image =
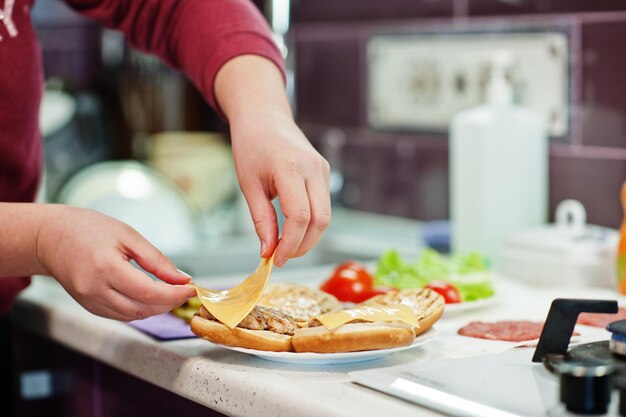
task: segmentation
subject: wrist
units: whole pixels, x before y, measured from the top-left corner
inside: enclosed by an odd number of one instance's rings
[[[282,73],[275,63],[264,57],[253,55],[241,55],[226,62],[216,75],[214,85],[217,102],[231,124],[240,123],[258,113],[263,113],[269,115],[279,115],[283,117],[293,119],[290,106],[287,97]]]
[[[237,110],[229,120],[230,127],[233,132],[242,131],[253,131],[264,130],[269,127],[278,127],[295,124],[293,117],[290,111],[284,109],[279,106],[269,105],[261,105],[252,108],[245,106]]]
[[[36,230],[34,247],[35,251],[35,258],[42,274],[47,275],[54,275],[53,267],[50,261],[51,259],[50,249],[55,246],[51,242],[59,242],[63,237],[59,231],[64,229],[62,218],[68,207],[62,205],[50,204],[44,206]]]

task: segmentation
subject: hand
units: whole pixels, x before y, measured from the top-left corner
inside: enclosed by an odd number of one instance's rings
[[[256,231],[261,241],[261,257],[270,256],[275,248],[275,264],[279,267],[283,266],[289,258],[302,256],[316,244],[329,224],[331,217],[329,186],[329,165],[313,148],[290,116],[280,112],[256,111],[237,123],[231,122],[231,128],[234,160],[240,185],[249,207],[255,226]],[[278,227],[276,214],[271,201],[277,196],[279,197],[281,209],[285,217],[285,223],[281,239],[278,242]]]
[[[294,122],[286,95],[281,73],[275,64],[261,56],[241,55],[228,61],[217,73],[214,85],[217,101],[230,122],[234,160],[240,185],[250,209],[257,233],[261,241],[261,257],[269,257],[275,249],[275,264],[281,268],[289,258],[302,256],[316,244],[329,224],[331,215],[329,185],[329,165],[314,149]],[[278,227],[276,214],[271,202],[277,195],[286,220],[280,242],[278,238]]]
[[[178,271],[171,261],[128,225],[94,211],[64,206],[50,206],[38,232],[36,248],[38,261],[46,273],[55,277],[71,296],[90,312],[105,317],[125,321],[140,319],[169,311],[195,295],[195,289],[181,284],[189,283],[189,276]],[[155,281],[131,264],[131,260],[166,283]]]

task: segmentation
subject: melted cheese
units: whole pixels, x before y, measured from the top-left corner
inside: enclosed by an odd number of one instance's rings
[[[194,284],[198,296],[203,306],[219,321],[232,329],[238,325],[253,309],[262,295],[267,284],[272,270],[274,257],[262,259],[256,271],[240,284],[237,286],[227,290],[217,291],[202,288]]]
[[[366,305],[358,306],[354,308],[325,314],[316,317],[328,330],[333,330],[349,322],[358,319],[373,322],[389,322],[398,321],[406,323],[414,327],[419,327],[419,323],[418,319],[413,312],[410,307],[400,304],[395,305],[384,306],[374,305]]]

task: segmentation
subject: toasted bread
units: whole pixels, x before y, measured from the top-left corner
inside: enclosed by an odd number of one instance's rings
[[[293,348],[297,352],[334,353],[384,349],[409,345],[415,340],[415,334],[411,326],[397,322],[374,322],[372,323],[350,323],[332,331],[323,326],[297,329],[292,340]]]
[[[415,289],[392,290],[384,294],[371,298],[364,303],[369,304],[375,304],[384,305],[403,304],[407,305],[411,308],[418,318],[420,326],[415,328],[416,337],[432,327],[435,322],[439,320],[445,308],[445,300],[441,295],[430,289],[424,288],[417,288]]]
[[[271,283],[266,289],[258,304],[259,305],[276,309],[292,317],[300,322],[307,322],[318,315],[340,310],[344,307],[333,295],[301,285],[290,283]]]
[[[232,329],[217,321],[206,319],[196,315],[191,321],[191,328],[194,334],[206,340],[219,344],[236,347],[268,351],[293,351],[292,344],[292,336],[273,332],[268,330],[251,330],[237,327]]]

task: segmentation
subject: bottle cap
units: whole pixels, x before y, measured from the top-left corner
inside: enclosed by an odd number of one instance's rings
[[[493,104],[505,105],[513,103],[513,94],[512,87],[506,76],[507,71],[512,65],[514,61],[513,55],[507,51],[496,51],[491,57],[491,72],[487,92],[487,99],[488,103]]]

